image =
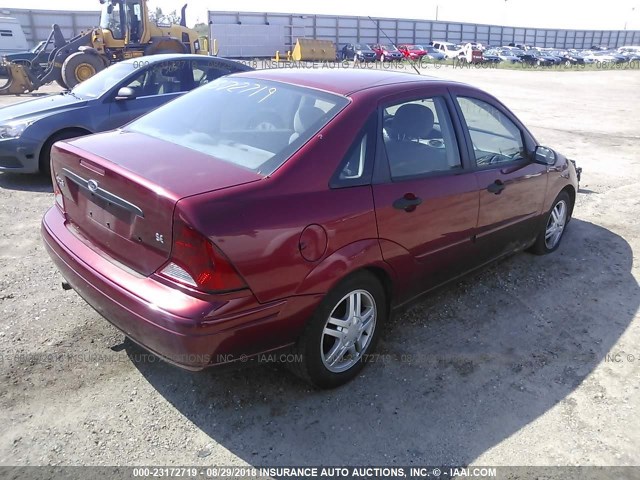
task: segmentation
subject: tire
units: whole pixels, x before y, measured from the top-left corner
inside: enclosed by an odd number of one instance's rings
[[[67,87],[71,89],[78,84],[94,75],[105,68],[105,62],[99,56],[84,52],[77,52],[67,57],[62,66],[62,78]]]
[[[319,388],[334,388],[344,384],[353,379],[364,368],[367,354],[375,349],[381,324],[387,320],[387,300],[384,289],[376,277],[369,273],[363,271],[354,274],[341,281],[322,301],[309,321],[296,346],[297,361],[288,364],[293,372],[304,380]],[[360,316],[349,314],[350,304],[360,305]],[[359,299],[359,303],[352,300]]]
[[[79,130],[66,130],[54,134],[45,142],[40,152],[39,161],[39,172],[44,176],[51,177],[51,161],[50,159],[51,149],[54,143],[58,141],[64,140],[90,134],[90,132]]]
[[[556,250],[559,246],[571,217],[572,207],[572,203],[569,195],[566,191],[562,191],[556,198],[551,209],[546,215],[544,219],[543,225],[534,244],[531,248],[531,252],[538,255],[542,255],[550,253]]]
[[[59,86],[66,90],[70,89],[69,88],[65,83],[63,79],[61,78],[57,78],[55,81]]]

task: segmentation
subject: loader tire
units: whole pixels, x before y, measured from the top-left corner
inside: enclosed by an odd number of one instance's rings
[[[99,56],[84,52],[76,52],[68,57],[64,62],[62,66],[62,78],[67,87],[71,89],[78,84],[94,75],[105,68],[105,64]]]

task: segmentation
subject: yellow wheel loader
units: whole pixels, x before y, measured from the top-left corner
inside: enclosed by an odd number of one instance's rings
[[[202,46],[197,32],[186,27],[185,15],[187,4],[182,8],[180,25],[152,22],[149,18],[147,0],[100,0],[102,7],[100,27],[86,31],[67,41],[64,37],[58,25],[54,25],[47,41],[41,44],[36,58],[28,64],[3,61],[3,65],[7,76],[6,83],[0,87],[0,94],[20,94],[32,91],[47,83],[56,82],[64,88],[71,88],[102,70],[111,64],[126,59],[161,53],[192,53],[207,54],[207,40],[203,39]]]

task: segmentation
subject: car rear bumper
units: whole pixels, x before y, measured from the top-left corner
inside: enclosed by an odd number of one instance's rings
[[[143,277],[117,264],[94,251],[74,232],[58,208],[54,206],[44,215],[41,230],[46,249],[63,276],[78,294],[107,320],[138,344],[173,364],[191,370],[197,370],[212,365],[244,360],[250,356],[284,347],[293,343],[301,331],[305,321],[312,312],[319,299],[313,296],[301,296],[260,304],[249,290],[239,292],[196,298],[151,277]]]
[[[0,140],[0,171],[20,173],[37,173],[39,169],[38,146],[36,143],[20,138]]]

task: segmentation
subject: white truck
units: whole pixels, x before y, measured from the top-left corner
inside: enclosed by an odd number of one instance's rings
[[[462,53],[462,49],[458,47],[454,43],[442,41],[431,41],[430,44],[444,54],[447,59],[454,59],[459,57]]]
[[[19,22],[16,18],[8,17],[0,17],[0,57],[10,53],[22,52],[29,49],[26,37],[22,28]]]

